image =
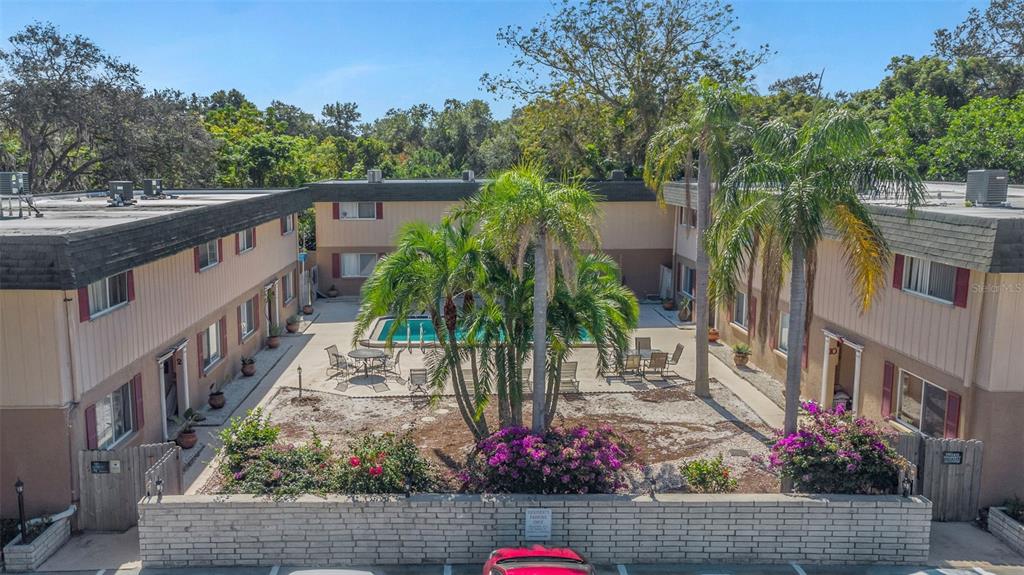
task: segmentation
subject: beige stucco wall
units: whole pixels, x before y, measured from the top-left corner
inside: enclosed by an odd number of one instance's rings
[[[0,407],[13,406],[27,407],[60,406],[70,394],[70,362],[66,360],[68,346],[67,331],[68,319],[78,322],[78,310],[76,301],[64,302],[65,292],[53,290],[0,290]]]
[[[674,210],[669,207],[663,207],[652,201],[642,202],[600,202],[601,213],[599,223],[599,231],[602,249],[607,250],[650,249],[671,250],[673,237],[672,225]],[[656,268],[652,273],[658,273]]]
[[[1024,274],[987,274],[985,280],[972,281],[971,298],[983,298],[980,315],[981,327],[978,331],[978,357],[974,383],[984,389],[994,392],[1011,392],[1024,393],[1024,305]],[[1020,431],[1019,439],[1024,444],[1024,431]],[[979,274],[971,274],[973,280]]]
[[[397,232],[402,225],[411,221],[423,221],[436,224],[457,203],[445,201],[418,201],[414,202],[383,202],[383,220],[334,220],[332,216],[332,202],[315,202],[318,247],[365,246],[393,246]]]

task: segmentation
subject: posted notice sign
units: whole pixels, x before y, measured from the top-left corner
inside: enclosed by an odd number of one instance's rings
[[[546,541],[551,539],[551,532],[552,514],[550,509],[540,508],[529,508],[525,510],[524,524],[525,539],[529,541]]]

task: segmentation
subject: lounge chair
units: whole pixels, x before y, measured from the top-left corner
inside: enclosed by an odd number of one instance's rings
[[[644,371],[644,377],[650,372],[655,372],[661,374],[662,377],[667,366],[668,358],[668,354],[664,352],[653,352]]]
[[[636,350],[639,351],[651,350],[651,337],[636,337],[635,342]]]
[[[563,362],[561,372],[560,387],[560,391],[566,392],[579,393],[579,381],[576,376],[578,363],[574,361],[570,362]]]
[[[415,368],[409,370],[409,384],[410,392],[422,392],[426,395],[428,393],[427,388],[428,384],[427,371],[424,369]]]
[[[329,378],[339,375],[344,375],[351,367],[344,355],[340,353],[336,345],[332,345],[325,348],[325,350],[328,354],[329,358],[329,363],[327,369],[327,374]]]
[[[670,367],[675,367],[679,362],[685,346],[681,343],[677,343],[677,344],[670,359],[667,364]]]

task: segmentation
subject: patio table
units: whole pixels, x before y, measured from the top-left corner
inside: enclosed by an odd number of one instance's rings
[[[639,355],[644,361],[648,361],[653,353],[658,353],[662,351],[659,349],[644,349],[636,350],[630,349],[632,350],[628,350],[628,355]]]
[[[351,358],[362,362],[364,371],[364,376],[368,377],[371,362],[381,360],[382,360],[388,356],[384,350],[377,348],[358,348],[350,351],[347,355]]]

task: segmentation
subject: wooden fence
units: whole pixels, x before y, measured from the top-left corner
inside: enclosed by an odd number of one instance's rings
[[[933,438],[914,433],[899,434],[892,446],[911,463],[916,466],[917,472],[914,494],[922,495],[932,501],[933,519],[939,521],[970,521],[976,518],[979,508],[978,504],[980,492],[983,442],[976,440]]]
[[[149,444],[113,450],[84,450],[79,452],[80,529],[95,531],[123,531],[137,524],[138,518],[136,503],[148,493],[155,493],[158,478],[164,494],[182,494],[184,486],[180,448],[172,442]]]

